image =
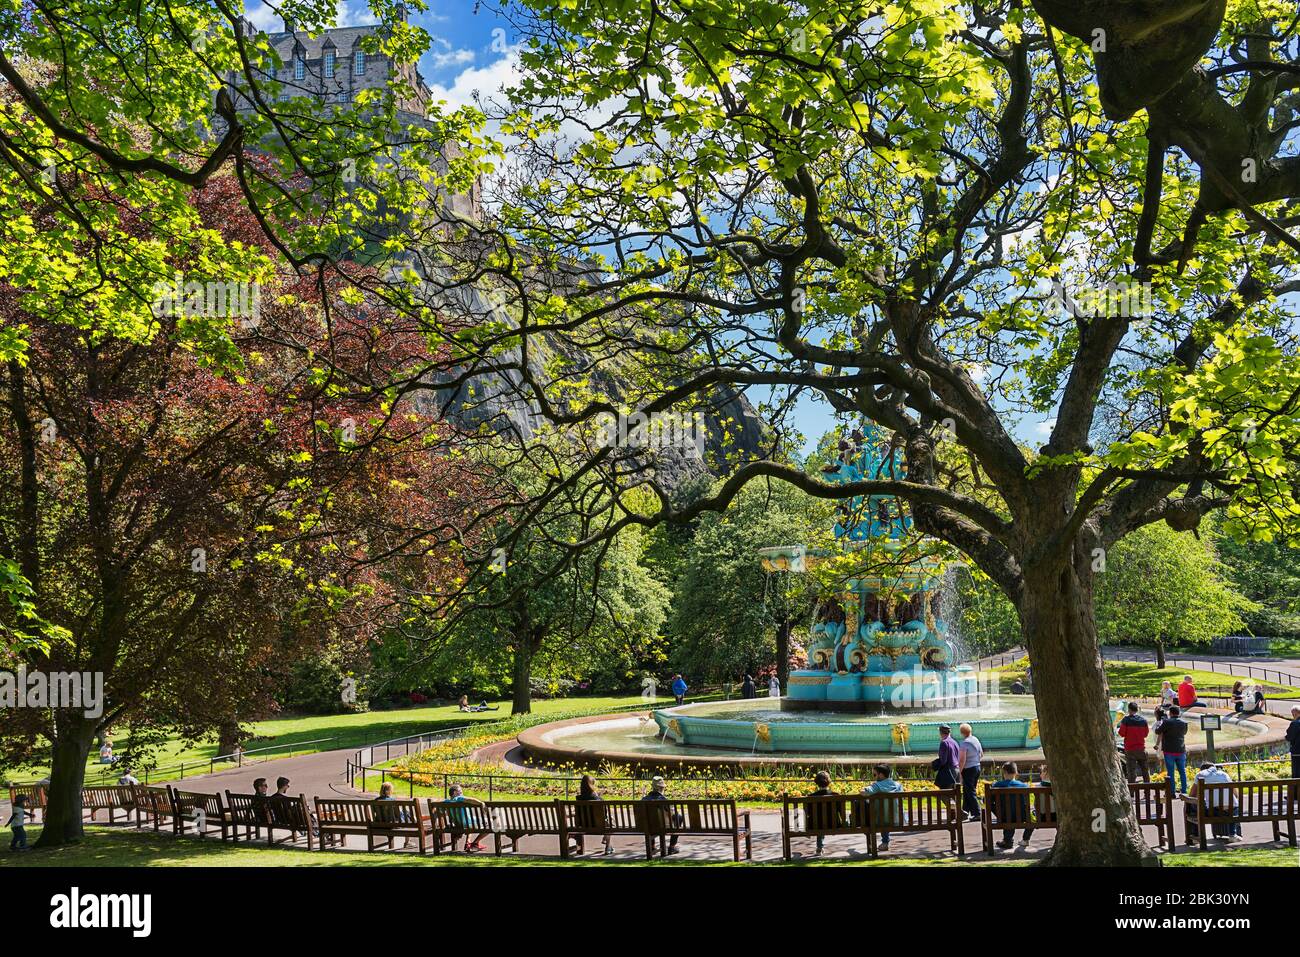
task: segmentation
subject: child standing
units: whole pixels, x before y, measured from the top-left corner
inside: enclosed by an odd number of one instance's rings
[[[9,819],[8,824],[12,831],[10,849],[16,851],[28,849],[25,828],[26,817],[28,813],[26,809],[27,795],[16,795],[13,802],[12,812]]]

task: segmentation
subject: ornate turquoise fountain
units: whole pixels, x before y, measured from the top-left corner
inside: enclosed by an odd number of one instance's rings
[[[820,752],[913,752],[937,747],[939,724],[971,723],[987,748],[1038,748],[1038,726],[1029,699],[1022,699],[1005,715],[996,696],[981,696],[978,672],[960,664],[940,607],[941,566],[932,558],[906,558],[913,522],[894,495],[854,496],[840,505],[834,531],[838,548],[824,553],[801,546],[779,546],[758,551],[767,572],[805,573],[832,554],[853,553],[864,572],[840,583],[838,593],[820,604],[811,628],[806,667],[793,672],[777,712],[735,710],[735,706],[686,706],[656,711],[654,717],[664,741],[759,751]],[[839,461],[823,470],[828,481],[842,483],[903,477],[901,458],[873,425],[840,442]],[[846,712],[862,715],[854,720],[835,717]]]
[[[912,532],[912,520],[894,496],[877,495],[853,498],[842,505],[833,531],[842,548],[855,550],[863,568],[888,570],[848,579],[841,594],[822,604],[810,634],[807,668],[792,673],[782,710],[878,711],[879,704],[898,710],[975,702],[979,677],[968,668],[956,667],[956,651],[948,637],[940,606],[940,569],[934,560],[903,561],[900,557]],[[874,427],[840,442],[840,462],[824,470],[826,479],[842,484],[865,480],[902,478],[902,467],[897,450],[891,452]],[[760,556],[767,571],[803,571],[822,557],[797,547],[760,549]],[[802,568],[792,567],[791,558],[803,554]]]

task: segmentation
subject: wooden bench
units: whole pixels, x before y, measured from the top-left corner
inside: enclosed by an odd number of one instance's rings
[[[426,852],[431,831],[430,822],[418,800],[383,801],[360,799],[324,799],[317,797],[315,801],[318,831],[323,841],[326,836],[344,837],[351,834],[365,836],[368,850],[375,851],[377,842],[383,841],[389,849],[395,849],[393,841],[398,837],[417,838],[420,853]]]
[[[191,825],[197,835],[202,836],[212,833],[219,833],[223,841],[230,839],[232,826],[230,817],[220,794],[186,791],[173,788],[173,802],[175,810],[175,829],[177,834],[185,834]]]
[[[1136,782],[1128,784],[1134,814],[1140,826],[1152,826],[1156,828],[1160,845],[1171,851],[1175,850],[1175,843],[1173,834],[1172,781],[1162,784]]]
[[[237,839],[240,827],[244,830],[245,839],[260,838],[262,830],[267,830],[267,844],[276,843],[274,836],[276,830],[287,830],[290,835],[279,843],[296,842],[299,832],[305,835],[309,851],[315,849],[314,838],[317,829],[304,795],[291,798],[252,794],[237,794],[226,790],[225,795],[226,810],[233,833]],[[339,838],[335,835],[330,835],[327,843],[335,843]]]
[[[268,829],[268,843],[272,843],[269,828],[271,823],[270,812],[266,806],[270,799],[267,795],[235,793],[225,790],[225,802],[233,833],[238,838],[239,829],[243,828],[245,840],[251,840],[255,837],[260,838],[263,829]]]
[[[784,859],[790,860],[792,855],[791,838],[814,838],[850,834],[867,836],[867,804],[864,795],[793,796],[782,794],[782,843]]]
[[[21,794],[27,797],[26,810],[30,816],[30,821],[36,821],[38,812],[43,819],[47,798],[45,784],[11,784],[8,788],[10,804],[13,804],[15,798]]]
[[[177,816],[171,786],[136,786],[136,827],[142,827],[145,820],[152,821],[154,831],[160,831],[164,822],[174,831],[178,830],[176,822]]]
[[[959,856],[964,856],[963,813],[961,809],[961,793],[959,788],[870,794],[866,796],[865,828],[867,833],[870,857],[878,857],[878,836],[883,833],[895,834],[940,831],[948,833],[952,850]]]
[[[1198,842],[1192,833],[1194,826],[1198,832],[1200,850],[1207,849],[1207,830],[1215,826],[1224,827],[1242,823],[1271,823],[1274,841],[1281,841],[1281,825],[1286,823],[1289,845],[1297,846],[1296,829],[1297,816],[1300,812],[1300,779],[1275,779],[1271,780],[1207,784],[1201,781],[1195,800],[1184,802],[1184,839],[1188,845]]]
[[[1057,828],[1057,819],[1051,796],[1051,785],[1032,785],[1025,788],[995,787],[991,784],[985,788],[985,805],[981,823],[983,850],[991,856],[995,853],[994,831],[1032,828],[1036,830]]]
[[[598,802],[556,801],[560,822],[561,854],[569,856],[569,836],[578,834],[600,836],[638,836],[644,838],[647,859],[653,859],[655,841],[659,842],[661,857],[667,856],[667,846],[670,839],[688,836],[722,836],[732,838],[734,860],[741,861],[740,841],[744,838],[746,858],[752,858],[752,831],[749,812],[737,812],[734,800],[714,799],[663,800],[605,800]]]
[[[128,823],[134,811],[137,799],[135,785],[121,785],[117,786],[90,786],[82,788],[82,810],[89,811],[92,823],[100,811],[107,811],[109,824],[114,823],[116,812],[122,811]]]
[[[646,837],[647,859],[652,858],[651,841],[645,834],[646,823],[643,815],[639,813],[640,800],[609,800],[595,801],[557,800],[555,804],[559,818],[561,855],[566,858],[570,855],[569,839],[575,835],[607,837],[622,836],[635,836]]]
[[[454,851],[458,840],[487,833],[492,833],[494,829],[493,815],[489,807],[479,802],[457,801],[427,799],[428,813],[433,833],[433,848],[435,855],[445,849]],[[516,802],[501,802],[509,805]],[[499,840],[496,847],[499,854]]]
[[[520,837],[536,835],[562,835],[559,810],[554,803],[537,801],[494,801],[489,803],[489,820],[494,840],[495,854],[501,855],[503,839],[509,841],[511,851],[517,851],[517,844]],[[430,816],[435,814],[431,801]]]

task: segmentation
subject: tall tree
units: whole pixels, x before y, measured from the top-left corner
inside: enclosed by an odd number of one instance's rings
[[[0,305],[8,325],[25,330],[24,358],[9,362],[0,410],[0,552],[20,567],[36,611],[62,631],[22,656],[31,671],[91,673],[102,677],[105,701],[97,715],[75,707],[6,710],[2,738],[28,757],[38,735],[52,746],[44,846],[77,840],[82,832],[81,792],[86,760],[96,735],[119,722],[141,730],[163,727],[194,737],[233,726],[269,703],[268,663],[300,656],[325,635],[339,632],[364,645],[396,598],[375,567],[378,556],[391,556],[424,586],[444,573],[425,553],[436,548],[438,526],[463,514],[446,487],[473,488],[469,478],[453,478],[445,462],[449,432],[440,441],[428,421],[406,409],[398,412],[368,378],[422,353],[423,340],[376,334],[386,324],[378,304],[334,302],[333,369],[328,373],[300,359],[303,345],[324,349],[315,284],[292,275],[256,272],[258,306],[249,314],[229,316],[230,302],[215,311],[203,286],[184,292],[173,310],[161,305],[148,336],[137,342],[105,334],[92,322],[81,328],[25,311],[12,290]],[[194,208],[222,215],[227,243],[257,223],[232,213],[233,180],[211,181]],[[193,344],[230,334],[233,349],[204,352]],[[20,607],[6,624],[22,625]]]
[[[716,494],[681,509],[662,493],[653,513],[618,507],[621,489],[657,486],[620,448],[595,443],[572,474],[608,483],[580,551],[631,525],[686,520],[726,506],[752,478],[779,478],[815,496],[894,495],[907,502],[917,530],[962,549],[1014,605],[1040,688],[1041,735],[1059,787],[1061,828],[1049,861],[1059,864],[1126,864],[1148,857],[1114,753],[1094,611],[1095,580],[1107,552],[1132,531],[1155,522],[1187,532],[1209,511],[1225,507],[1234,531],[1275,529],[1300,517],[1286,465],[1300,442],[1300,367],[1283,295],[1300,287],[1295,240],[1281,224],[1291,213],[1293,83],[1298,28],[1293,17],[1253,5],[1224,20],[1221,5],[1195,4],[1196,39],[1177,42],[1178,56],[1142,60],[1146,33],[1169,34],[1167,3],[1081,2],[1064,36],[1018,0],[996,3],[898,2],[621,3],[524,1],[506,6],[524,43],[520,79],[503,104],[505,131],[518,134],[517,173],[501,216],[537,256],[591,264],[563,294],[501,259],[520,325],[493,330],[495,348],[570,356],[567,364],[508,363],[544,419],[577,434],[594,418],[627,411],[581,393],[581,381],[609,362],[638,370],[621,401],[640,415],[691,412],[719,387],[768,390],[776,440],[803,399],[884,425],[905,457],[906,474],[833,487],[782,461],[732,461]],[[1088,19],[1101,13],[1115,20],[1105,67],[1159,74],[1132,84],[1147,100],[1180,90],[1167,115],[1115,108],[1111,75],[1096,85]],[[1268,186],[1229,189],[1216,176],[1229,168]],[[556,502],[571,488],[562,480],[538,498]],[[1039,429],[1046,442],[1029,451],[1022,436]],[[1231,144],[1208,130],[1222,123]]]
[[[684,668],[716,678],[727,677],[734,680],[741,671],[774,661],[783,689],[787,683],[791,636],[796,628],[809,626],[821,583],[811,575],[797,572],[764,572],[757,549],[774,546],[801,546],[809,550],[827,545],[833,511],[826,502],[783,483],[756,482],[744,488],[725,513],[707,515],[700,520],[675,587],[670,631],[676,640],[674,659]]]
[[[1136,531],[1108,551],[1104,573],[1098,576],[1097,613],[1099,639],[1104,643],[1125,643],[1154,647],[1159,668],[1165,666],[1165,650],[1173,645],[1206,643],[1242,627],[1243,613],[1254,607],[1225,577],[1212,544],[1161,525],[1150,525]]]
[[[509,670],[513,714],[531,712],[532,680],[537,671],[581,676],[622,661],[629,668],[658,642],[671,596],[666,586],[653,577],[643,561],[647,537],[641,528],[631,527],[603,542],[600,549],[573,555],[567,547],[587,534],[571,506],[534,513],[524,522],[505,507],[493,510],[499,520],[493,536],[492,576],[482,587],[449,607],[444,596],[458,593],[455,588],[432,589],[416,606],[415,632],[421,633],[419,659],[470,657],[495,663]],[[559,474],[541,475],[524,465],[491,470],[487,484],[512,490],[499,504],[532,500],[538,489],[558,480]]]

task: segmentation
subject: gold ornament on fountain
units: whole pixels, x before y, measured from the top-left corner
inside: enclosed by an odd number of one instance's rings
[[[771,735],[770,726],[766,723],[755,723],[755,733],[758,740],[766,744],[771,742]]]

